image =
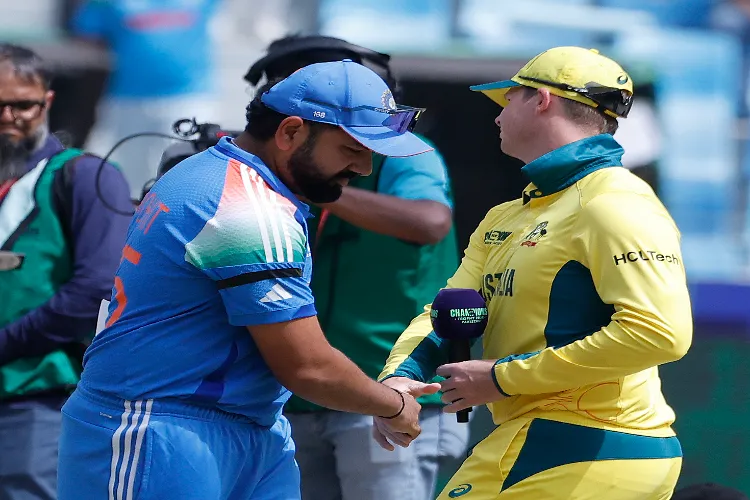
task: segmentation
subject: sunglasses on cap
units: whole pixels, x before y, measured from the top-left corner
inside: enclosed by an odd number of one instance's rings
[[[632,106],[632,94],[624,90],[610,87],[593,84],[587,84],[586,87],[576,87],[566,84],[554,82],[536,78],[523,76],[517,78],[541,84],[558,89],[577,93],[589,99],[597,104],[597,109],[604,109],[622,118],[626,118]]]
[[[402,105],[397,105],[395,109],[362,105],[354,107],[345,107],[310,99],[302,99],[305,101],[342,112],[345,114],[338,117],[346,121],[356,122],[355,113],[363,111],[371,111],[388,115],[380,125],[388,128],[399,134],[413,131],[419,119],[426,108],[419,108]],[[346,123],[347,126],[363,126],[356,123]]]

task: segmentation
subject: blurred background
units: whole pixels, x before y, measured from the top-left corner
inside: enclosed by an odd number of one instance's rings
[[[681,362],[661,368],[666,396],[677,412],[676,429],[684,446],[685,459],[681,486],[712,480],[750,493],[750,208],[750,129],[748,125],[750,61],[750,0],[215,0],[206,38],[193,37],[180,48],[202,82],[195,109],[182,105],[167,121],[194,116],[237,130],[245,127],[244,108],[253,96],[242,76],[272,40],[290,33],[333,35],[393,55],[393,66],[403,85],[403,104],[429,108],[418,130],[432,140],[445,157],[453,180],[456,224],[461,248],[488,208],[517,197],[526,183],[518,162],[501,154],[494,118],[500,110],[485,97],[468,91],[468,85],[510,78],[531,56],[552,46],[575,45],[595,48],[621,62],[636,82],[635,106],[615,136],[626,148],[625,165],[653,185],[682,230],[683,251],[694,307],[695,340],[691,351]],[[119,139],[116,115],[101,113],[113,96],[111,67],[117,55],[108,44],[81,40],[81,26],[73,22],[77,0],[0,0],[0,39],[30,46],[55,65],[57,97],[50,124],[72,146],[86,146],[102,156]],[[472,444],[480,440],[492,427],[485,410],[477,410],[472,423]],[[137,139],[123,147],[163,150],[169,142],[159,139]],[[212,65],[200,66],[190,57],[208,48]],[[144,131],[170,132],[144,121]],[[163,0],[172,4],[192,4],[195,0]]]

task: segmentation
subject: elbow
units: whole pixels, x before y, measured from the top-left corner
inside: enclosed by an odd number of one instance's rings
[[[429,245],[436,244],[443,240],[449,233],[453,224],[451,211],[447,207],[441,206],[441,208],[436,210],[430,210],[422,219],[422,223],[419,231],[415,233],[417,243],[424,245]]]
[[[663,341],[659,347],[664,359],[662,363],[674,362],[684,357],[688,352],[692,342],[692,323],[680,322],[672,326],[668,332],[662,332]]]
[[[676,361],[684,357],[688,352],[692,342],[692,327],[687,332],[683,332],[679,334],[676,334],[667,352],[671,359],[668,361]]]

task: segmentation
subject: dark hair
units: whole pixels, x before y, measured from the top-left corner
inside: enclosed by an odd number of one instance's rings
[[[563,107],[567,115],[570,119],[581,127],[612,135],[617,131],[619,124],[616,118],[609,116],[593,107],[583,103],[569,99],[562,98]],[[524,98],[529,98],[532,94],[538,92],[536,88],[524,86]]]
[[[276,78],[285,78],[300,68],[316,63],[338,61],[348,59],[372,69],[382,77],[397,99],[400,91],[398,80],[392,72],[390,66],[390,55],[362,47],[337,38],[319,35],[305,35],[293,34],[278,39],[270,43],[267,49],[267,55],[255,63],[245,76],[245,80],[252,84],[256,84],[264,73],[268,80]]]
[[[272,109],[265,105],[261,100],[262,95],[273,87],[277,83],[282,79],[276,78],[267,82],[258,89],[255,96],[246,108],[246,116],[247,124],[244,131],[254,138],[261,141],[266,141],[272,138],[281,123],[287,116]]]
[[[262,95],[269,90],[277,83],[283,79],[277,78],[267,82],[258,89],[256,95],[246,108],[246,118],[247,122],[245,130],[252,137],[260,141],[268,141],[274,136],[280,124],[288,115],[277,112],[264,104],[261,99]],[[335,128],[335,125],[307,120],[303,120],[310,126],[310,135],[308,140],[314,140],[321,131],[327,128]]]
[[[281,78],[285,78],[300,68],[316,63],[339,61],[345,59],[350,59],[359,64],[362,64],[362,58],[354,51],[330,48],[318,48],[307,50],[300,50],[281,57],[269,63],[265,70],[268,79]],[[267,47],[267,52],[272,55],[278,52],[288,51],[289,47],[297,44],[306,37],[298,35],[289,35],[274,41]]]
[[[29,82],[36,82],[41,83],[45,90],[49,90],[52,79],[52,73],[43,59],[30,49],[17,45],[5,43],[0,43],[0,63],[7,62],[11,64],[17,76]]]

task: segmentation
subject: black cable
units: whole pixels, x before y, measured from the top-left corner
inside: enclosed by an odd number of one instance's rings
[[[116,143],[102,159],[97,171],[95,182],[96,194],[104,206],[109,210],[119,215],[128,216],[132,216],[136,210],[128,211],[119,210],[108,203],[102,194],[100,186],[100,180],[102,172],[107,161],[117,148],[126,142],[135,138],[142,137],[156,137],[187,142],[192,142],[193,140],[186,137],[180,137],[172,135],[154,132],[143,132],[130,135],[125,137]],[[187,135],[194,135],[194,127],[191,131],[179,132]]]

